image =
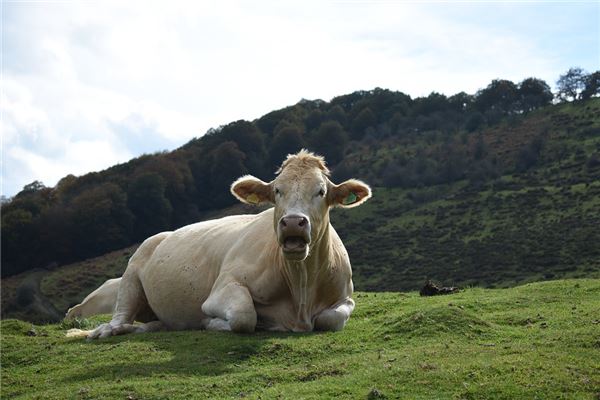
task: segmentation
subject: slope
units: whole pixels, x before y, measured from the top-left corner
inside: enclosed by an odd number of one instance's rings
[[[111,338],[96,343],[63,338],[68,325],[37,326],[14,320],[2,320],[2,397],[27,399],[100,398],[136,399],[181,398],[342,398],[399,398],[516,399],[549,398],[589,399],[597,398],[600,385],[598,326],[597,311],[600,307],[600,280],[557,281],[529,284],[510,289],[469,289],[455,295],[423,299],[415,293],[360,293],[356,295],[357,309],[344,331],[336,333],[282,334],[260,333],[249,335],[203,332],[170,332]]]

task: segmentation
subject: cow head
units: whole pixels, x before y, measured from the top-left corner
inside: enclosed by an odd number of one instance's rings
[[[370,187],[361,181],[352,179],[335,186],[329,179],[329,172],[323,158],[305,150],[301,150],[298,154],[288,156],[277,172],[277,177],[269,183],[249,175],[240,178],[231,185],[231,193],[241,201],[248,204],[270,203],[274,204],[274,227],[279,245],[286,259],[296,261],[304,260],[308,255],[312,246],[320,239],[329,227],[329,211],[331,207],[336,206],[347,208],[358,206],[371,197]]]

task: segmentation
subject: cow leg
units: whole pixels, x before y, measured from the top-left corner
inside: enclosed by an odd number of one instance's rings
[[[111,314],[114,310],[117,299],[118,291],[121,278],[116,278],[114,279],[110,279],[105,282],[99,287],[91,293],[79,304],[69,309],[64,319],[85,318],[95,315],[102,314]]]
[[[121,325],[113,329],[113,335],[118,335],[130,333],[142,333],[155,332],[165,330],[165,325],[160,321],[154,321],[146,323],[140,325],[126,324]]]
[[[104,338],[109,336],[130,333],[135,331],[136,327],[132,324],[137,314],[148,306],[145,294],[135,268],[128,267],[123,276],[119,288],[116,307],[112,318],[110,322],[101,325],[95,329],[88,335],[88,339]]]
[[[343,329],[355,306],[354,300],[347,298],[328,309],[324,310],[316,316],[314,324],[315,330],[330,331],[338,331]]]
[[[211,330],[230,331],[244,333],[249,333],[254,331],[257,323],[257,317],[252,298],[248,289],[237,282],[232,282],[219,289],[213,291],[202,306],[202,311],[210,318],[205,322],[206,329]]]

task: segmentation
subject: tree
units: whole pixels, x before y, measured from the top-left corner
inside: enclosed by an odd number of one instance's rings
[[[465,112],[471,108],[475,97],[464,92],[460,92],[448,98],[448,103],[451,109],[456,112]]]
[[[517,86],[512,82],[508,80],[495,79],[486,88],[477,92],[475,100],[475,105],[478,110],[483,113],[490,111],[498,112],[502,114],[508,114],[514,112],[518,107],[518,102],[519,98]]]
[[[260,178],[264,178],[267,173],[265,169],[266,150],[264,142],[264,136],[254,123],[242,120],[238,120],[223,127],[221,134],[222,139],[236,143],[238,149],[245,155],[245,159],[244,163],[249,172]],[[282,117],[275,127],[281,123]]]
[[[36,242],[33,227],[33,217],[31,212],[20,208],[16,208],[7,212],[3,210],[1,222],[2,270],[2,276],[6,276],[18,273],[34,267],[31,262],[31,258],[35,253],[35,249],[27,249],[31,245],[35,245]]]
[[[222,143],[214,150],[210,154],[210,183],[212,207],[217,208],[228,206],[236,202],[229,190],[231,183],[236,179],[243,175],[248,174],[248,169],[245,164],[246,154],[240,150],[235,142],[228,141]]]
[[[191,219],[197,215],[197,210],[194,204],[197,193],[195,189],[194,180],[188,163],[183,161],[183,156],[176,153],[170,154],[163,154],[153,158],[151,162],[147,162],[136,169],[133,176],[135,180],[140,176],[147,174],[155,174],[161,177],[164,184],[164,196],[171,205],[173,212],[168,224],[169,227],[176,227],[184,225]]]
[[[274,137],[269,150],[269,157],[271,166],[276,166],[280,164],[287,155],[295,153],[305,146],[301,130],[297,126],[289,125],[284,127],[277,132]]]
[[[173,208],[165,195],[167,185],[165,179],[157,173],[151,172],[145,172],[135,178],[129,186],[127,193],[127,204],[135,218],[133,234],[134,240],[142,240],[156,233],[166,230],[170,227],[171,219]]]
[[[448,99],[445,95],[435,92],[431,92],[427,97],[423,97],[415,99],[413,113],[416,115],[428,115],[437,112],[443,111],[447,109],[449,105]]]
[[[465,129],[469,132],[473,132],[480,128],[484,123],[485,119],[481,113],[477,111],[475,111],[468,115],[465,125]]]
[[[516,166],[516,170],[519,172],[524,172],[537,164],[541,154],[542,149],[545,145],[545,141],[543,137],[537,136],[527,145],[522,148],[517,155]]]
[[[236,142],[238,149],[247,154],[264,154],[264,145],[263,136],[258,128],[251,122],[243,120],[238,120],[223,127],[221,131],[221,136],[226,140]]]
[[[366,107],[355,117],[352,123],[352,138],[358,140],[363,137],[367,128],[372,127],[377,123],[377,119],[375,115],[368,106]]]
[[[580,95],[582,100],[588,99],[592,97],[596,97],[600,96],[600,71],[596,71],[584,77],[584,88]]]
[[[17,197],[25,195],[34,193],[46,188],[46,186],[40,181],[36,180],[24,186],[22,190],[15,196]]]
[[[336,105],[329,110],[327,114],[327,118],[338,122],[344,127],[347,123],[347,117],[346,113],[343,108],[339,105]]]
[[[313,145],[318,152],[324,155],[326,159],[330,164],[335,165],[343,159],[344,151],[348,141],[348,135],[337,121],[326,121],[320,126],[313,139]]]
[[[321,123],[323,119],[323,113],[322,111],[318,109],[313,109],[308,115],[305,119],[305,125],[307,130],[309,131],[317,128]]]
[[[580,94],[585,88],[585,71],[581,68],[575,67],[569,69],[566,73],[560,76],[557,82],[557,88],[558,90],[556,96],[561,102],[578,100]]]
[[[73,251],[81,258],[93,256],[125,246],[130,243],[133,223],[133,216],[127,205],[127,197],[118,185],[111,183],[103,183],[81,193],[71,203],[73,223],[72,241],[74,245]]]
[[[520,104],[522,111],[528,112],[546,105],[550,104],[553,98],[553,95],[549,87],[545,81],[532,77],[524,80],[519,84],[518,89]]]

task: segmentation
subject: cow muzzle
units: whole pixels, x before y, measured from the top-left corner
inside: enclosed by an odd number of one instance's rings
[[[308,250],[311,239],[311,229],[310,220],[306,216],[298,214],[290,214],[281,218],[278,225],[278,239],[285,256],[292,259],[301,260],[305,258],[308,254]]]

